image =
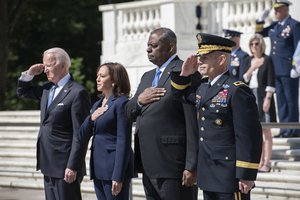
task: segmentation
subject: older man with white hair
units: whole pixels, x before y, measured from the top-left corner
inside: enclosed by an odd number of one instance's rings
[[[90,104],[90,99],[88,93],[85,88],[76,82],[69,73],[69,68],[71,64],[70,58],[66,51],[60,48],[52,48],[47,50],[43,54],[43,63],[33,64],[27,71],[23,72],[18,82],[17,95],[21,97],[40,101],[41,117],[40,128],[37,140],[37,170],[40,169],[44,176],[44,183],[46,200],[81,200],[80,184],[86,172],[84,160],[85,152],[79,157],[75,156],[80,147],[77,136],[80,127],[85,118],[89,114]],[[32,79],[36,76],[44,72],[49,80],[41,86],[32,84]]]

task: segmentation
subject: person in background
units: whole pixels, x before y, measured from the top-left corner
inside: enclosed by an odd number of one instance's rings
[[[248,70],[244,75],[244,80],[249,86],[255,96],[261,122],[276,122],[276,112],[275,105],[273,97],[275,90],[275,77],[274,68],[272,60],[270,56],[265,55],[265,50],[266,46],[263,38],[260,34],[256,34],[250,38],[249,44],[250,52],[253,55],[245,60],[245,65],[248,66]],[[270,128],[263,128],[263,142],[262,153],[259,168],[259,172],[268,172],[271,170],[270,165],[270,161],[272,153],[272,134]]]
[[[275,80],[276,94],[279,122],[283,123],[286,122],[299,122],[299,107],[298,102],[299,94],[299,79],[290,77],[293,67],[292,63],[293,55],[296,49],[298,41],[300,40],[300,23],[294,19],[289,14],[289,7],[292,3],[287,0],[277,0],[274,5],[275,16],[278,21],[273,22],[270,26],[264,28],[264,21],[268,16],[269,10],[264,11],[263,15],[256,21],[256,32],[266,37],[270,37],[271,43],[271,50],[270,55],[274,65],[276,82]],[[277,137],[297,137],[299,134],[299,129],[291,129],[281,128],[280,133]]]
[[[172,93],[177,99],[195,105],[198,112],[199,140],[197,183],[203,193],[204,200],[231,200],[233,199],[250,200],[250,191],[254,187],[260,160],[262,143],[262,133],[255,97],[248,86],[243,82],[231,77],[227,68],[228,63],[231,50],[235,43],[228,39],[214,35],[203,33],[199,33],[197,36],[199,48],[196,55],[192,55],[183,63],[181,72],[172,71],[171,76]],[[198,87],[193,87],[191,80],[191,76],[198,71],[203,77],[207,76],[208,82],[203,81]]]
[[[184,104],[174,99],[171,93],[170,78],[170,72],[181,68],[182,62],[176,54],[177,50],[177,41],[175,33],[171,30],[167,28],[158,28],[151,32],[148,40],[147,49],[148,57],[149,61],[156,65],[155,69],[146,72],[142,77],[134,97],[129,101],[126,107],[127,116],[133,121],[136,121],[135,146],[135,162],[138,172],[143,172],[143,184],[147,200],[186,200],[197,199],[197,188],[194,184],[196,180],[197,152],[198,132],[196,117],[196,110],[194,106]]]
[[[131,147],[131,133],[132,123],[126,118],[125,111],[125,106],[128,100],[130,93],[130,84],[127,72],[125,68],[121,64],[109,62],[103,64],[98,67],[96,80],[97,86],[97,90],[102,93],[100,100],[95,103],[91,109],[91,113],[85,120],[80,129],[79,140],[83,150],[83,155],[90,139],[93,135],[90,160],[90,173],[91,177],[94,181],[94,186],[97,197],[98,200],[124,200],[129,199],[129,188],[131,179],[134,175],[133,155],[133,151]]]
[[[44,184],[46,200],[81,200],[80,184],[86,172],[84,157],[79,158],[75,156],[80,147],[78,140],[79,129],[86,116],[88,115],[90,106],[90,98],[88,93],[85,88],[76,82],[69,73],[69,68],[71,64],[70,58],[66,51],[60,48],[55,47],[47,50],[43,54],[43,63],[34,64],[26,71],[22,73],[18,82],[17,95],[22,98],[27,98],[40,101],[41,117],[40,128],[37,140],[37,170],[40,169],[44,176]],[[36,76],[44,72],[49,80],[41,86],[32,84],[32,79]]]
[[[245,73],[246,69],[245,70],[244,60],[249,56],[248,53],[247,53],[241,49],[240,44],[240,39],[242,32],[227,29],[223,29],[224,35],[224,37],[229,39],[235,42],[236,45],[234,46],[230,56],[230,60],[228,64],[228,68],[230,75],[238,80],[243,80],[243,74]]]

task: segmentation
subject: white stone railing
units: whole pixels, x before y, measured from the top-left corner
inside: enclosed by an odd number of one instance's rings
[[[219,34],[222,29],[225,28],[237,30],[241,31],[245,33],[253,33],[255,25],[255,20],[262,14],[265,9],[271,9],[273,4],[274,0],[226,0],[228,1],[222,0],[210,0],[208,1],[204,0],[200,2],[203,7],[204,13],[203,22],[203,26],[205,31],[211,33]],[[273,15],[272,9],[271,11],[271,15],[267,18],[267,22],[271,22]]]
[[[147,37],[150,31],[156,28],[160,27],[161,16],[160,13],[160,9],[159,5],[155,4],[151,4],[149,5],[145,5],[135,8],[129,7],[131,8],[123,7],[125,8],[119,10],[120,18],[119,20],[121,21],[120,27],[121,31],[119,39],[123,41],[134,40],[139,39],[143,39]]]
[[[137,1],[125,3],[103,5],[99,6],[99,11],[102,12],[103,20],[103,34],[101,64],[108,61],[121,62],[127,69],[130,77],[133,93],[143,73],[147,70],[154,67],[147,59],[146,50],[146,46],[149,34],[152,30],[158,27],[167,27],[171,29],[176,33],[178,42],[178,55],[183,59],[197,50],[197,44],[195,34],[200,31],[195,29],[198,20],[196,17],[196,6],[201,4],[202,10],[202,16],[200,20],[203,32],[221,35],[223,27],[238,30],[244,32],[242,36],[241,45],[248,52],[248,37],[254,33],[255,20],[262,14],[263,10],[271,8],[274,0],[177,0],[150,0],[146,1]],[[266,22],[270,22],[274,15],[273,10]]]

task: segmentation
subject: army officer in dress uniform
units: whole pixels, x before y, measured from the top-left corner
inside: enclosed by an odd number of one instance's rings
[[[238,80],[243,80],[243,74],[248,70],[246,69],[245,68],[244,63],[245,59],[249,56],[248,53],[247,53],[241,49],[240,44],[240,37],[242,33],[242,32],[227,29],[223,29],[224,34],[224,38],[225,37],[235,42],[236,45],[234,46],[232,51],[230,55],[230,60],[228,63],[228,69],[231,76],[236,78]]]
[[[197,54],[189,57],[184,63],[180,72],[171,72],[171,78],[172,92],[175,97],[179,99],[196,105],[198,112],[199,138],[199,147],[197,171],[197,184],[203,191],[204,200],[219,200],[224,199],[228,200],[239,199],[247,200],[250,199],[250,191],[254,186],[257,174],[260,159],[262,142],[262,131],[260,123],[254,95],[246,84],[231,77],[227,69],[227,65],[232,47],[236,44],[232,41],[222,37],[201,33],[197,34],[199,48]],[[202,76],[207,76],[208,82],[201,83],[199,87],[195,87],[191,82],[191,77],[198,69]]]
[[[269,26],[264,28],[264,21],[268,13],[267,11],[261,18],[256,21],[256,32],[261,34],[265,37],[269,36],[271,41],[271,50],[270,55],[274,64],[275,74],[276,80],[275,84],[279,121],[282,122],[299,122],[299,112],[298,97],[299,79],[290,78],[290,73],[293,67],[292,62],[293,55],[297,46],[297,44],[300,39],[300,23],[289,16],[289,6],[291,2],[284,0],[279,0],[274,4],[275,16],[278,21],[274,22]],[[297,137],[299,134],[299,130],[295,129],[281,129],[279,137]]]

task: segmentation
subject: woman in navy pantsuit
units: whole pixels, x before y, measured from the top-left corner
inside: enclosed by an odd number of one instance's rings
[[[126,119],[124,111],[125,105],[127,103],[130,90],[130,85],[128,75],[125,68],[121,64],[115,63],[107,63],[99,66],[97,72],[97,90],[102,92],[102,97],[93,106],[91,110],[91,114],[86,118],[80,129],[80,133],[79,140],[83,150],[80,152],[82,153],[88,144],[89,139],[93,136],[91,151],[90,166],[90,170],[91,178],[94,182],[95,191],[98,199],[109,200],[115,199],[122,200],[129,199],[129,189],[130,181],[134,174],[133,169],[133,152],[131,146],[131,123]]]

